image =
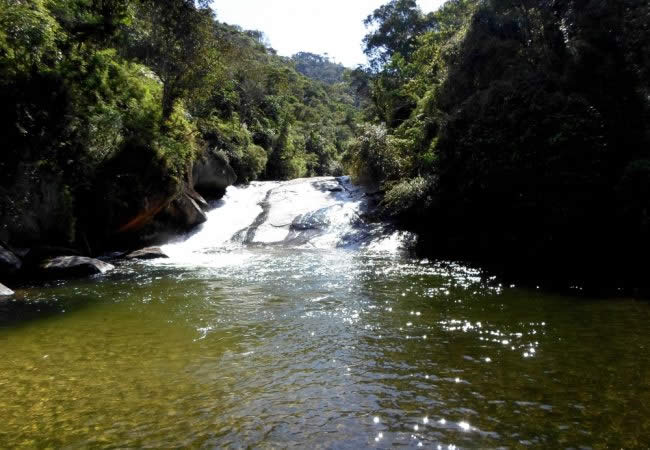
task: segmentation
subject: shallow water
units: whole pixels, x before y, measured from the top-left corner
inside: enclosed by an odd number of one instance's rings
[[[232,189],[203,229],[187,241],[166,247],[173,257],[164,261],[124,264],[107,276],[18,290],[18,301],[0,304],[0,447],[118,447],[223,446],[348,448],[402,446],[434,448],[499,447],[592,448],[648,448],[650,441],[650,303],[627,298],[595,299],[562,296],[502,285],[489,274],[458,264],[417,260],[384,244],[397,240],[393,234],[351,245],[333,246],[332,229],[343,240],[351,231],[339,222],[323,235],[282,245],[236,244],[224,237],[240,230],[234,217],[227,232],[214,224],[240,194],[240,208],[266,198],[261,182],[246,193]],[[249,226],[260,210],[239,219]]]

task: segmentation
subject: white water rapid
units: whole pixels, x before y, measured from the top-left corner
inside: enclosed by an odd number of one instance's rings
[[[371,201],[362,189],[350,183],[348,177],[321,177],[278,182],[254,182],[244,187],[230,186],[225,195],[207,215],[208,221],[192,233],[163,247],[163,251],[171,257],[162,264],[215,265],[214,255],[228,253],[227,259],[232,263],[233,259],[248,258],[248,254],[231,251],[236,249],[275,246],[309,249],[353,248],[371,252],[398,253],[410,238],[409,234],[393,231],[383,225],[367,223],[362,216],[371,206]],[[224,257],[219,257],[220,264],[224,263]]]

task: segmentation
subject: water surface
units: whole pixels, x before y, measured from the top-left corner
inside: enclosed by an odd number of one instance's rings
[[[22,289],[16,302],[0,303],[0,447],[114,447],[227,446],[347,448],[401,446],[435,448],[517,447],[574,448],[647,448],[650,444],[650,304],[630,298],[595,299],[563,296],[503,285],[487,272],[449,262],[419,260],[398,250],[404,236],[358,222],[366,201],[362,193],[302,183],[257,183],[248,188],[231,188],[204,228],[186,240],[165,247],[172,257],[164,261],[124,264],[108,276]]]

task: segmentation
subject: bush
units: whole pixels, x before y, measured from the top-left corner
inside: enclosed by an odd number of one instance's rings
[[[348,169],[356,182],[363,184],[378,186],[389,180],[398,180],[406,174],[410,164],[407,156],[408,148],[408,142],[389,135],[385,127],[381,125],[366,125],[357,139],[350,144],[345,160]]]
[[[241,160],[241,166],[238,171],[236,171],[238,177],[238,181],[245,183],[257,179],[263,172],[266,166],[268,158],[266,152],[262,147],[252,144],[250,144],[243,153]]]
[[[406,216],[414,213],[416,209],[427,208],[431,205],[431,192],[433,185],[433,178],[415,177],[417,178],[407,179],[399,182],[388,189],[384,197],[382,204],[384,212],[391,216]]]

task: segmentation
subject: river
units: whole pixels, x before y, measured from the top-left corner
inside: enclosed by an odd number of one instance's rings
[[[411,236],[362,220],[369,198],[345,179],[322,178],[231,187],[198,231],[163,247],[170,259],[120,264],[116,271],[102,277],[30,286],[18,291],[18,300],[0,304],[0,447],[246,447],[355,448],[400,446],[442,449],[489,447],[598,448],[650,448],[650,303],[632,298],[599,299],[561,295],[509,285],[481,269],[447,261],[430,261],[412,257],[406,250]]]

